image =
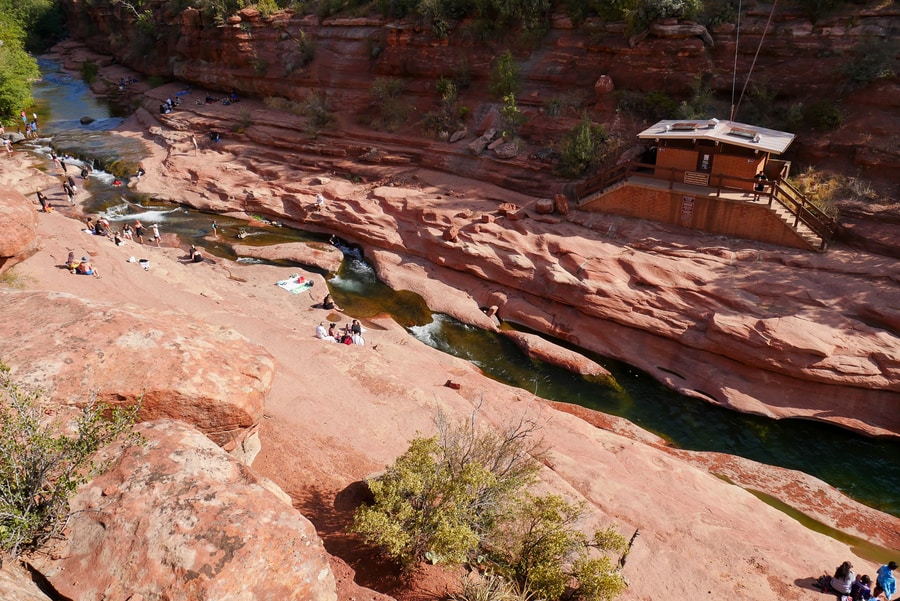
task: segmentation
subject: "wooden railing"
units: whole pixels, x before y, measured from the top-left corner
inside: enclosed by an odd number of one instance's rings
[[[570,201],[580,206],[586,198],[609,189],[619,183],[625,181],[634,176],[666,182],[669,191],[677,184],[697,185],[699,181],[698,172],[674,168],[665,168],[654,165],[631,161],[583,182],[567,185],[564,190]],[[791,214],[793,220],[792,227],[796,228],[799,223],[803,223],[821,238],[820,250],[824,250],[834,234],[837,224],[836,219],[828,215],[815,206],[800,192],[783,179],[775,181],[763,181],[763,191],[752,191],[756,199],[767,198],[769,208],[776,202]],[[720,198],[722,191],[731,192],[736,190],[750,192],[758,182],[757,180],[722,174],[710,175],[706,187],[715,190],[715,196]]]
[[[799,223],[803,223],[818,235],[822,241],[819,249],[823,251],[833,236],[837,226],[837,220],[824,212],[812,203],[786,180],[780,180],[772,184],[769,204],[770,208],[773,201],[778,203],[792,214],[794,220],[792,225],[795,229]]]

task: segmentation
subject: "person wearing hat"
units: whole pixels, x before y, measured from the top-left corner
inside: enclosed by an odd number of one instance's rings
[[[96,270],[92,265],[88,256],[83,256],[80,263],[76,269],[77,273],[85,275],[94,275],[100,277]]]

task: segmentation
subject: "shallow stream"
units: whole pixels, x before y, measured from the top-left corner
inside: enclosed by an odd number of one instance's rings
[[[328,274],[331,293],[348,314],[363,318],[388,313],[421,342],[474,363],[490,377],[549,399],[577,404],[625,418],[685,449],[733,454],[767,464],[798,470],[816,476],[861,502],[900,517],[900,441],[868,438],[835,426],[801,419],[775,420],[730,411],[669,390],[645,374],[623,363],[585,353],[611,371],[619,386],[597,383],[528,357],[503,336],[468,326],[442,314],[432,314],[418,296],[406,291],[396,292],[381,283],[359,249],[342,246],[346,257],[338,274]],[[58,65],[42,60],[43,78],[33,86],[44,137],[30,146],[47,158],[51,146],[90,163],[99,158],[97,166],[84,184],[91,197],[84,201],[86,212],[105,213],[114,224],[139,217],[144,224],[160,223],[163,231],[177,233],[186,246],[192,243],[225,260],[256,261],[236,256],[231,248],[243,229],[242,244],[271,244],[292,241],[322,241],[328,237],[255,221],[248,222],[202,213],[176,204],[139,195],[113,182],[132,172],[144,153],[138,143],[106,133],[120,122],[107,107],[95,100],[82,81],[58,71]],[[219,227],[219,240],[207,239],[214,219]],[[82,115],[96,120],[87,127],[80,124]]]

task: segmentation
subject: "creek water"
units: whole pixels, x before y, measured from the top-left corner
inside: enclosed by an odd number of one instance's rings
[[[442,314],[432,314],[419,296],[405,291],[393,291],[379,280],[360,249],[339,244],[346,256],[339,272],[326,275],[331,293],[348,314],[361,318],[387,313],[423,343],[471,362],[492,378],[550,399],[572,403],[626,418],[683,449],[726,453],[811,474],[838,488],[852,498],[893,515],[900,516],[900,441],[868,438],[832,425],[800,419],[776,420],[734,412],[673,392],[631,366],[589,353],[584,353],[611,371],[617,385],[594,381],[539,361],[531,360],[505,337],[466,325]],[[199,212],[179,205],[176,199],[158,199],[136,193],[114,181],[132,173],[146,151],[138,143],[106,133],[120,122],[113,111],[95,99],[81,80],[61,72],[56,64],[42,60],[43,78],[32,86],[43,137],[29,146],[47,158],[51,147],[75,157],[74,164],[100,159],[85,183],[84,211],[105,214],[113,224],[139,218],[145,224],[160,223],[164,232],[176,232],[185,244],[194,244],[223,259],[249,262],[258,260],[237,257],[231,247],[241,232],[241,243],[259,245],[293,241],[320,241],[328,237],[254,220],[248,222]],[[215,219],[221,233],[216,241],[207,238]],[[83,115],[96,119],[89,126],[80,125]]]

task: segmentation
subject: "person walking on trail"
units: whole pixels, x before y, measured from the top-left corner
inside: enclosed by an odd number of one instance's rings
[[[160,245],[160,235],[159,228],[158,224],[153,223],[151,227],[152,227],[152,237],[158,248]]]

